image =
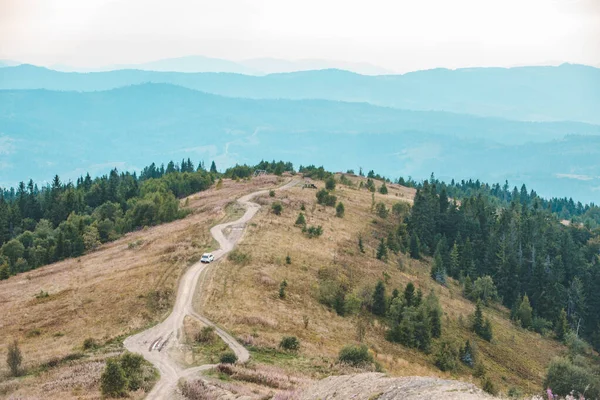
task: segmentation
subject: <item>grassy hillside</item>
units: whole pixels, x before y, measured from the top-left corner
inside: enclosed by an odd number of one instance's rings
[[[184,219],[131,233],[116,241],[105,244],[96,251],[76,259],[70,259],[15,276],[0,282],[0,302],[2,310],[0,325],[0,396],[57,399],[79,398],[100,399],[99,380],[106,358],[122,353],[122,338],[165,317],[170,311],[178,278],[188,265],[197,261],[202,253],[214,248],[215,244],[209,233],[210,226],[236,216],[240,210],[230,204],[231,200],[263,187],[272,187],[278,180],[272,177],[260,177],[250,182],[236,183],[227,180],[219,191],[212,189],[190,197],[186,205],[194,212]],[[5,357],[7,347],[14,339],[18,340],[23,354],[23,366],[28,373],[22,378],[9,378]]]
[[[239,246],[239,253],[247,256],[222,261],[210,273],[210,281],[202,289],[196,304],[210,319],[221,324],[251,346],[255,360],[314,377],[321,377],[328,373],[341,347],[357,342],[357,328],[361,318],[357,315],[341,316],[318,301],[324,280],[333,279],[349,288],[349,292],[357,296],[370,296],[377,281],[385,281],[388,296],[395,287],[402,291],[408,282],[412,282],[426,294],[432,289],[439,296],[443,310],[443,338],[462,345],[468,338],[476,343],[489,378],[505,393],[511,388],[517,388],[524,392],[534,393],[540,390],[547,365],[552,358],[566,351],[564,346],[555,341],[516,327],[509,321],[509,311],[499,306],[493,306],[485,309],[493,324],[494,336],[492,343],[485,342],[473,334],[467,326],[475,305],[462,297],[460,286],[453,280],[445,287],[431,281],[429,260],[415,261],[404,255],[391,255],[386,262],[375,259],[375,254],[380,238],[392,223],[393,215],[384,220],[371,213],[371,192],[338,185],[335,193],[345,206],[345,218],[336,218],[334,208],[316,205],[315,190],[297,187],[273,198],[265,196],[259,200],[264,206],[249,228],[243,241]],[[434,356],[384,340],[386,327],[383,321],[369,316],[364,342],[368,345],[383,369],[394,376],[425,375],[451,377],[480,384],[480,379],[473,377],[474,371],[462,365],[453,373],[443,373],[434,364]],[[413,191],[391,184],[389,195],[375,194],[375,202],[383,201],[390,209],[395,202],[411,202]],[[309,239],[294,223],[303,204],[308,225],[323,225],[323,236]],[[295,334],[301,341],[301,351],[294,357],[276,350],[282,337]],[[279,216],[271,213],[269,204],[281,201],[284,212]],[[279,297],[280,283],[285,280],[287,284],[285,299]],[[359,235],[363,238],[365,253],[360,252],[358,246]],[[291,264],[285,261],[289,254]]]

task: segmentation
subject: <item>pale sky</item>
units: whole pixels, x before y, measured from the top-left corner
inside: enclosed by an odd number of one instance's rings
[[[97,67],[114,64],[131,64],[172,57],[199,55],[236,60],[260,57],[292,59],[317,58],[370,63],[399,72],[437,67],[504,66],[569,62],[600,66],[600,0],[248,0],[0,0],[0,58],[43,65],[62,64],[80,67]]]

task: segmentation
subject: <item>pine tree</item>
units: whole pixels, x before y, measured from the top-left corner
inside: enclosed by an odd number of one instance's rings
[[[389,194],[388,193],[388,189],[385,183],[385,181],[379,189],[379,193],[385,195]]]
[[[457,242],[455,242],[450,253],[450,261],[448,270],[448,274],[453,277],[456,278],[458,275],[460,268],[460,256],[458,247],[456,243]]]
[[[564,341],[569,330],[566,311],[563,308],[560,313],[557,321],[555,325],[555,332],[556,338],[560,341]]]
[[[438,253],[436,253],[431,269],[431,278],[440,284],[445,285],[446,281],[446,272],[441,255]]]
[[[492,325],[490,320],[486,317],[484,324],[483,329],[480,335],[483,339],[489,342],[491,342],[493,335]]]
[[[217,169],[216,165],[214,161],[212,161],[210,168],[210,173],[217,173]]]
[[[474,367],[476,361],[475,356],[475,352],[469,340],[468,339],[465,343],[464,347],[461,347],[459,355],[461,361],[466,365],[470,367]]]
[[[361,253],[365,253],[362,237],[362,235],[359,235],[359,236],[358,244],[359,250]]]
[[[415,233],[412,233],[410,239],[410,257],[414,259],[420,259],[420,246],[419,239]]]
[[[372,298],[373,302],[372,309],[373,314],[380,316],[384,316],[386,312],[387,308],[387,304],[385,294],[385,286],[382,281],[378,281],[373,293]]]
[[[7,364],[11,372],[12,376],[19,376],[21,371],[22,355],[16,339],[8,347]]]
[[[482,309],[481,301],[477,301],[476,308],[473,318],[473,331],[479,335],[481,336],[482,333],[484,328],[484,319]]]
[[[441,316],[442,318],[442,313],[438,298],[432,290],[428,296],[426,302],[426,306],[428,310],[428,315],[430,322],[431,331],[431,335],[433,338],[437,338],[441,337],[442,333],[442,323]]]
[[[295,225],[301,226],[305,226],[306,224],[306,220],[304,214],[301,212],[300,212],[295,223]]]
[[[468,274],[464,281],[464,284],[463,293],[466,298],[470,299],[473,291],[473,284],[469,275]]]
[[[380,260],[384,260],[387,259],[387,248],[384,239],[382,238],[378,247],[377,251],[376,258]]]
[[[415,287],[413,283],[409,282],[406,287],[404,292],[404,296],[405,302],[407,307],[414,306],[415,304]]]

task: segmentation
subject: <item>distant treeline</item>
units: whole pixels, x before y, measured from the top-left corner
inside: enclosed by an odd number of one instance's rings
[[[188,158],[179,164],[171,162],[165,167],[152,164],[144,169],[138,177],[136,173],[122,172],[113,169],[109,174],[92,179],[89,174],[77,179],[76,183],[62,182],[59,176],[55,176],[51,183],[40,188],[31,179],[26,185],[23,181],[15,188],[0,191],[0,279],[66,258],[79,256],[103,243],[116,239],[123,234],[145,226],[149,226],[171,221],[186,215],[179,207],[178,198],[209,188],[217,177],[216,166],[212,165],[213,172],[206,171],[202,163],[196,168]]]
[[[236,166],[228,169],[222,174],[218,172],[214,160],[208,169],[202,161],[196,166],[189,158],[177,163],[170,161],[166,166],[153,163],[142,170],[140,174],[112,170],[109,174],[94,178],[87,174],[78,178],[75,183],[63,181],[56,175],[51,183],[40,187],[31,180],[26,185],[23,181],[15,188],[0,190],[0,279],[6,279],[10,276],[70,257],[78,257],[104,243],[118,238],[125,233],[144,227],[172,221],[185,216],[186,212],[180,209],[178,199],[207,189],[218,179],[223,177],[235,179],[250,177],[259,169],[268,173],[280,175],[284,172],[295,172],[291,162],[262,161],[255,166]]]

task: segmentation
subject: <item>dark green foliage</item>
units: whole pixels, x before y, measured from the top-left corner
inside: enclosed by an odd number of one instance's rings
[[[210,173],[214,173],[213,174],[217,173],[217,169],[216,165],[214,161],[212,161],[210,168]]]
[[[304,203],[302,203],[300,207],[301,212],[302,211],[305,211],[306,209],[306,207]]]
[[[388,194],[388,189],[385,183],[385,181],[379,189],[379,193],[384,195]]]
[[[471,343],[468,339],[460,350],[459,355],[461,362],[468,366],[472,368],[474,367],[477,361],[477,355],[475,346],[471,344]]]
[[[284,280],[280,283],[279,292],[279,298],[281,299],[285,299],[286,297],[286,289],[288,285],[287,281],[285,280]]]
[[[285,350],[290,351],[295,351],[299,350],[300,346],[300,342],[297,337],[293,336],[284,336],[280,342],[279,347]]]
[[[442,258],[440,254],[436,254],[433,261],[430,274],[432,279],[441,284],[445,286],[446,280],[446,269],[443,263]]]
[[[452,371],[456,369],[458,356],[458,352],[453,344],[445,340],[444,340],[439,343],[438,349],[435,355],[435,363],[438,368],[443,371]]]
[[[309,238],[315,238],[321,236],[323,232],[322,226],[318,225],[320,226],[315,226],[305,227],[303,230]]]
[[[493,335],[491,321],[483,316],[482,305],[481,301],[477,301],[476,309],[473,315],[473,323],[472,330],[478,335],[482,338],[487,341],[491,341]]]
[[[326,206],[335,207],[337,201],[337,197],[333,195],[332,195],[325,189],[320,189],[316,194],[318,204],[324,205]]]
[[[385,219],[388,217],[389,213],[389,208],[388,210],[384,203],[380,202],[378,203],[377,203],[375,208],[376,212],[376,213],[380,218]]]
[[[557,339],[561,341],[565,340],[568,332],[569,332],[567,317],[566,313],[564,309],[563,308],[560,312],[559,316],[555,324],[555,334]]]
[[[277,215],[281,215],[281,214],[283,211],[283,206],[281,202],[276,202],[272,204],[271,208],[274,214]]]
[[[101,377],[101,390],[102,394],[108,397],[121,397],[125,396],[128,382],[124,371],[117,359],[108,359],[106,365],[105,369]]]
[[[404,292],[404,296],[405,302],[408,307],[416,305],[415,300],[415,287],[413,283],[409,282],[406,287]]]
[[[291,257],[288,255],[287,255],[285,260],[287,265],[290,265],[292,262]]]
[[[358,346],[356,345],[348,345],[341,349],[338,356],[338,362],[343,363],[349,364],[355,366],[359,366],[374,362],[373,361],[373,357],[369,352],[367,346],[363,345]]]
[[[22,355],[16,339],[8,346],[7,361],[7,365],[9,368],[11,375],[15,377],[21,373]]]
[[[343,203],[341,202],[339,202],[336,207],[336,217],[343,218],[345,213],[345,208]]]
[[[442,334],[442,312],[439,300],[435,294],[432,289],[426,300],[426,307],[428,311],[428,315],[430,322],[431,334],[432,338],[440,338]]]
[[[127,386],[128,390],[134,391],[139,389],[143,381],[142,372],[142,367],[144,360],[141,355],[128,352],[125,352],[119,359],[122,370],[123,369],[127,382]]]
[[[410,257],[414,259],[420,259],[420,241],[416,234],[413,233],[410,237]]]
[[[544,383],[544,387],[550,387],[553,393],[562,396],[568,395],[572,391],[576,394],[585,394],[585,398],[595,399],[600,398],[600,379],[583,366],[573,364],[572,362],[564,358],[555,358],[550,363]]]
[[[306,219],[303,213],[301,212],[300,212],[295,222],[295,225],[300,226],[306,226]]]
[[[101,244],[115,239],[128,232],[144,227],[171,221],[184,216],[185,212],[179,209],[179,198],[207,189],[212,185],[214,177],[203,170],[195,172],[191,161],[183,160],[181,166],[170,162],[168,174],[164,167],[157,168],[154,163],[143,169],[140,175],[112,170],[109,174],[93,179],[88,175],[78,178],[75,183],[65,183],[56,175],[49,185],[40,188],[31,181],[26,185],[21,183],[17,192],[0,189],[0,279],[69,257],[78,257],[86,251],[92,251]]]
[[[376,258],[380,260],[386,260],[387,258],[387,247],[383,238],[382,238],[378,247],[376,255]]]
[[[332,176],[331,176],[325,180],[325,187],[327,191],[331,191],[335,190],[336,184],[335,178]]]
[[[387,302],[385,292],[385,286],[383,282],[379,281],[376,286],[373,293],[372,298],[372,311],[374,315],[380,316],[384,316],[387,310]]]
[[[230,351],[222,353],[219,359],[220,363],[225,364],[235,364],[238,360],[237,356],[234,352]]]
[[[269,197],[275,197],[275,193],[276,194],[274,190],[270,190],[269,193]]]

